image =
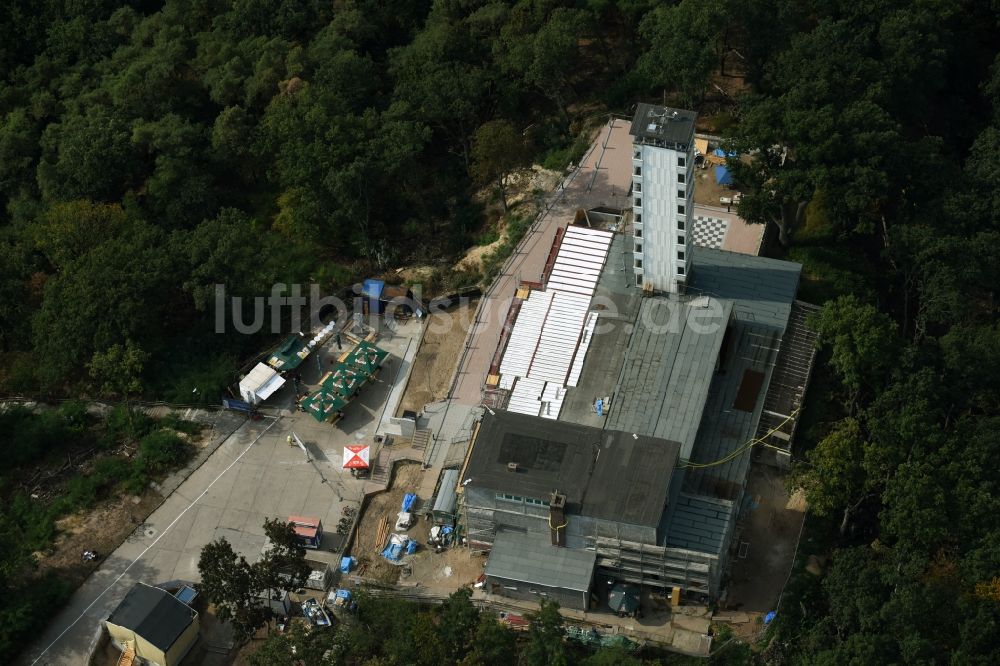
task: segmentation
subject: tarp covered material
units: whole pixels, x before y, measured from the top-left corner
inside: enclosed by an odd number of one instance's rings
[[[418,547],[418,543],[414,540],[410,540],[407,545],[406,550],[406,554],[412,554],[416,553]]]
[[[367,279],[363,281],[362,295],[371,299],[378,299],[381,297],[385,284],[383,280]]]
[[[402,503],[402,512],[409,512],[416,500],[416,495],[412,493],[405,493]]]
[[[341,558],[339,569],[343,573],[349,573],[353,566],[354,562],[354,558],[351,556],[345,556]]]
[[[370,445],[350,445],[344,447],[344,454],[343,469],[368,469],[370,465]]]
[[[401,558],[409,542],[409,538],[405,535],[397,534],[392,534],[386,547],[381,553],[384,558],[392,562],[398,562]]]
[[[715,179],[718,184],[723,185],[731,185],[734,181],[731,173],[726,166],[715,166]]]
[[[259,363],[239,382],[240,395],[246,401],[252,404],[258,404],[264,401],[284,384],[285,380],[272,368],[263,363]]]
[[[738,153],[734,151],[726,152],[720,148],[716,148],[713,153],[716,157],[737,157]]]
[[[268,365],[280,371],[288,371],[297,368],[307,356],[309,352],[307,345],[307,340],[300,334],[292,334],[281,343],[268,360]]]

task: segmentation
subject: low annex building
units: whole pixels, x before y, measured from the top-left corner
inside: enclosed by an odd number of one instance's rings
[[[158,666],[175,666],[181,662],[198,640],[200,629],[199,613],[185,603],[165,590],[139,582],[129,592],[104,623],[113,643],[126,654],[130,654],[146,663]]]

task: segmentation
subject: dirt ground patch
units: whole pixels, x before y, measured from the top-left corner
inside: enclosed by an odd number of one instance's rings
[[[474,304],[456,307],[446,312],[436,313],[431,315],[419,349],[416,355],[407,386],[397,411],[397,416],[401,415],[404,410],[421,411],[426,404],[440,400],[446,397],[450,384],[475,308]]]
[[[97,550],[101,555],[101,559],[114,550],[127,538],[141,528],[142,522],[162,501],[162,496],[150,489],[142,496],[128,496],[112,500],[91,511],[66,517],[58,521],[59,534],[53,544],[53,551],[48,554],[36,553],[41,572],[56,569],[70,577],[78,584],[98,566],[99,562],[87,563],[82,562],[83,550]]]
[[[788,577],[804,518],[804,502],[800,494],[789,496],[785,486],[785,473],[766,465],[755,463],[751,468],[747,493],[753,500],[749,510],[740,520],[741,531],[738,557],[732,559],[727,605],[730,609],[748,612],[766,612],[773,609]]]
[[[416,463],[404,463],[396,466],[390,489],[371,497],[358,523],[357,532],[351,554],[358,560],[358,573],[363,577],[388,584],[396,583],[400,573],[400,567],[392,564],[379,555],[385,543],[376,543],[376,534],[382,517],[389,517],[391,533],[401,507],[403,496],[408,492],[415,492],[420,484],[422,472],[421,466]],[[419,521],[408,533],[412,538],[416,538],[420,543],[425,544],[429,528],[424,521]]]
[[[724,206],[720,201],[720,197],[727,197],[731,199],[738,193],[738,189],[716,183],[715,178],[715,170],[714,165],[710,165],[705,169],[696,168],[694,172],[694,177],[696,182],[694,202],[698,204],[713,206]]]
[[[409,563],[411,573],[402,580],[403,584],[414,585],[443,594],[450,594],[462,586],[472,586],[483,571],[486,560],[485,555],[473,555],[469,549],[459,546],[454,546],[440,554],[428,549],[421,549]]]

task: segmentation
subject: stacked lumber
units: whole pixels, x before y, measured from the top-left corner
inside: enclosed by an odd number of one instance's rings
[[[376,531],[375,542],[375,548],[376,552],[381,552],[389,536],[389,517],[383,516],[380,520]]]

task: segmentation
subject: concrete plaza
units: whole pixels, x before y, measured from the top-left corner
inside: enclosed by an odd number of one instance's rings
[[[287,519],[289,515],[319,516],[328,536],[320,551],[306,551],[310,559],[336,561],[340,554],[326,550],[345,506],[357,506],[371,483],[357,480],[341,469],[344,445],[370,441],[399,401],[424,323],[412,320],[376,341],[392,355],[377,377],[345,410],[345,417],[335,425],[316,422],[310,415],[292,410],[291,388],[284,388],[263,420],[234,423],[232,413],[219,413],[214,452],[182,482],[116,551],[112,552],[21,656],[21,664],[84,665],[101,624],[138,580],[153,584],[174,580],[199,581],[198,560],[203,545],[223,537],[252,562],[259,555],[264,544],[263,522],[267,518]],[[336,346],[324,352],[301,373],[307,385],[324,369]],[[309,458],[296,446],[288,446],[287,437],[293,432],[302,439],[310,453]]]

